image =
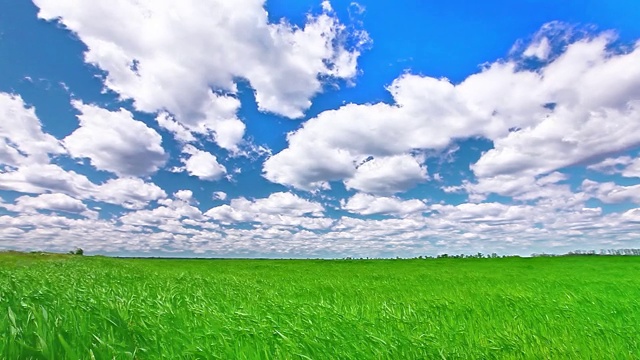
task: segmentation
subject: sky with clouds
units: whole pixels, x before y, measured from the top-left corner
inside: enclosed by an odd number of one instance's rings
[[[187,0],[179,2],[164,0],[35,0],[0,2],[0,249],[68,251],[80,246],[89,254],[148,256],[275,257],[390,257],[482,252],[504,254],[561,253],[576,249],[640,248],[640,2],[528,0],[518,1],[383,1]]]

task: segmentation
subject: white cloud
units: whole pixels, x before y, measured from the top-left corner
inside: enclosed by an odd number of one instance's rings
[[[215,218],[217,213],[223,211],[222,208],[237,212],[248,215],[240,217],[249,219],[252,216],[259,214],[290,215],[291,216],[302,216],[306,214],[320,215],[324,210],[323,206],[318,203],[303,199],[296,195],[288,192],[279,192],[277,193],[272,193],[269,197],[258,199],[252,201],[242,197],[231,200],[230,205],[224,205],[212,208],[204,214]]]
[[[196,200],[193,197],[193,192],[190,190],[180,190],[173,194],[175,198],[186,202],[189,203]]]
[[[305,190],[329,189],[328,181],[341,179],[350,177],[355,170],[356,158],[340,148],[329,150],[308,144],[302,144],[292,149],[291,146],[266,160],[263,169],[263,176],[270,181]],[[295,137],[290,135],[290,139]]]
[[[640,49],[637,45],[628,53],[613,53],[607,48],[614,39],[609,33],[594,38],[580,41],[569,46],[565,52],[540,71],[540,80],[531,90],[531,98],[553,104],[553,111],[515,132],[494,140],[494,148],[483,155],[473,168],[477,176],[483,177],[503,174],[526,175],[541,174],[640,145],[640,123],[634,121],[640,114]]]
[[[632,162],[621,171],[621,175],[625,177],[629,177],[640,178],[640,158],[635,158]]]
[[[329,1],[325,0],[320,4],[325,12],[329,12],[333,11],[333,9]]]
[[[432,212],[426,217],[414,216],[396,219],[371,220],[346,217],[336,220],[319,217],[298,217],[265,213],[256,219],[253,228],[222,227],[204,218],[197,220],[198,209],[191,209],[185,201],[170,199],[162,201],[157,208],[132,212],[123,216],[117,222],[97,219],[71,219],[63,216],[24,213],[18,216],[0,215],[0,247],[13,249],[66,251],[79,246],[91,253],[145,253],[151,251],[172,254],[183,252],[214,254],[220,256],[340,257],[347,256],[412,256],[441,253],[497,252],[503,254],[529,254],[533,252],[564,252],[577,249],[624,248],[637,246],[637,236],[640,232],[639,209],[632,209],[620,214],[603,215],[600,208],[573,207],[561,210],[538,206],[523,205],[513,206],[496,203],[448,205],[430,205]],[[153,231],[149,227],[161,230]]]
[[[469,200],[476,202],[484,201],[488,195],[493,193],[513,198],[514,200],[527,201],[531,201],[541,199],[562,199],[566,201],[575,196],[568,185],[559,183],[568,179],[567,175],[556,172],[540,177],[517,175],[500,175],[489,177],[480,177],[475,184],[465,180],[461,186],[456,186],[444,187],[445,192],[454,192],[462,190],[466,191],[469,195]]]
[[[44,164],[49,163],[49,154],[59,154],[66,153],[64,149],[56,138],[43,132],[41,123],[35,113],[35,109],[27,106],[19,95],[8,94],[0,92],[0,137],[0,165],[8,165],[14,167],[29,164]]]
[[[156,122],[163,128],[171,132],[178,141],[183,142],[193,142],[197,140],[192,133],[182,124],[178,122],[168,113],[163,112],[158,114],[156,118]]]
[[[354,213],[365,215],[382,214],[403,216],[423,212],[427,210],[426,204],[422,201],[417,199],[403,200],[396,197],[379,197],[362,193],[358,193],[346,201],[341,201],[341,207],[345,210]]]
[[[587,170],[588,169],[608,174],[613,174],[621,172],[620,167],[626,167],[632,163],[632,158],[629,156],[620,156],[622,157],[611,158],[607,158],[597,163],[587,166]]]
[[[268,198],[258,199],[250,203],[242,201],[237,203],[239,209],[263,213],[274,214],[280,214],[296,216],[301,216],[306,214],[310,214],[318,216],[324,211],[324,207],[318,203],[309,201],[289,192],[279,192],[275,193],[272,193]],[[232,206],[234,203],[232,200]]]
[[[188,158],[182,158],[181,160],[185,166],[182,170],[186,170],[189,175],[197,177],[202,180],[213,181],[218,180],[224,176],[227,172],[225,167],[218,163],[216,156],[208,152],[197,149],[191,145],[186,145],[183,149],[183,153],[190,155]]]
[[[205,116],[206,122],[198,125],[205,128],[199,132],[210,132],[218,145],[223,148],[232,151],[237,151],[237,145],[242,141],[246,126],[234,114],[240,106],[240,100],[229,96],[223,97],[210,94],[210,100],[203,110]]]
[[[348,104],[336,110],[328,110],[309,120],[298,130],[288,135],[288,147],[264,162],[264,176],[270,181],[306,190],[328,188],[328,181],[347,180],[353,176],[356,164],[369,157],[384,157],[402,155],[418,149],[440,151],[457,139],[483,137],[493,141],[494,148],[485,153],[472,168],[478,179],[504,176],[536,178],[562,168],[635,147],[640,145],[640,123],[634,120],[640,116],[640,48],[638,44],[624,52],[610,51],[610,46],[615,39],[610,32],[576,41],[566,46],[563,53],[554,56],[540,69],[524,70],[518,58],[493,63],[456,85],[447,80],[407,74],[396,79],[388,88],[393,98],[393,104]]]
[[[640,224],[640,208],[634,208],[636,209],[631,209],[627,211],[620,215],[621,220],[624,222],[628,222],[638,224]]]
[[[633,158],[629,156],[622,156],[620,157],[612,158],[608,158],[598,163],[589,166],[586,168],[596,171],[602,172],[608,174],[620,174],[625,177],[640,177],[640,158]]]
[[[120,217],[119,221],[125,224],[137,226],[143,226],[158,227],[161,229],[168,227],[172,227],[172,229],[163,229],[166,231],[176,233],[185,232],[180,224],[180,220],[189,219],[195,221],[191,224],[200,224],[200,220],[202,220],[203,216],[200,210],[189,203],[194,199],[183,200],[176,196],[176,199],[162,199],[157,202],[162,205],[148,211],[147,209],[134,211],[126,214]],[[181,195],[185,195],[183,192]]]
[[[22,196],[17,198],[14,205],[5,205],[4,207],[11,211],[24,213],[33,213],[39,210],[49,210],[57,212],[76,213],[87,217],[96,218],[98,214],[94,211],[89,210],[85,204],[80,200],[74,198],[64,194],[55,193],[57,194],[42,194],[34,197],[26,196]]]
[[[558,108],[538,125],[512,133],[504,138],[495,140],[493,149],[484,154],[472,168],[478,177],[487,177],[505,174],[537,175],[542,174],[587,160],[604,154],[622,151],[640,144],[640,124],[633,120],[640,116],[640,100],[628,101],[626,109],[599,108],[591,109],[587,106],[583,109]]]
[[[60,193],[81,199],[91,199],[118,205],[128,208],[141,208],[151,201],[166,197],[166,193],[156,185],[137,178],[121,178],[109,180],[102,184],[98,185],[92,182],[85,176],[74,171],[67,171],[56,165],[51,164],[41,165],[36,164],[22,166],[14,171],[0,172],[0,190],[10,190],[25,193]]]
[[[139,209],[143,208],[151,201],[162,199],[167,196],[164,190],[163,190],[155,184],[145,182],[141,179],[137,178],[120,178],[108,180],[103,184],[96,187],[91,197],[96,200],[119,205],[129,209]]]
[[[574,194],[566,166],[593,164],[589,169],[633,178],[640,175],[640,160],[618,154],[640,146],[640,51],[637,44],[624,51],[613,50],[611,33],[569,43],[558,55],[556,39],[538,34],[520,55],[545,63],[540,69],[527,70],[517,57],[492,63],[460,83],[405,73],[388,86],[394,103],[351,104],[319,114],[288,135],[288,147],[264,162],[264,176],[271,181],[306,190],[327,189],[333,180],[360,192],[340,202],[341,209],[358,215],[391,214],[391,219],[329,218],[322,204],[284,191],[259,199],[236,198],[203,214],[191,190],[181,189],[170,197],[157,185],[131,176],[152,174],[164,165],[160,136],[125,110],[113,112],[76,102],[82,125],[64,140],[73,157],[88,157],[96,167],[125,177],[96,184],[84,175],[50,163],[50,156],[66,152],[55,137],[44,133],[35,112],[19,96],[0,94],[0,117],[11,120],[0,125],[0,189],[34,194],[0,206],[16,214],[0,215],[0,248],[67,250],[77,246],[93,252],[210,252],[219,256],[411,256],[439,253],[494,252],[527,254],[541,250],[559,252],[581,248],[635,247],[640,233],[640,208],[617,213],[585,205],[591,197],[608,204],[640,203],[640,185],[625,186],[586,180]],[[329,2],[322,3],[325,14],[309,18],[303,29],[282,22],[268,25],[263,1],[195,3],[175,7],[168,18],[169,2],[102,1],[80,4],[70,1],[37,0],[45,19],[58,17],[88,45],[86,60],[106,71],[105,86],[134,101],[136,109],[156,114],[157,124],[173,133],[184,150],[181,170],[206,181],[220,179],[228,172],[215,155],[189,144],[211,139],[234,156],[261,156],[269,151],[243,142],[245,125],[236,117],[240,104],[234,79],[244,77],[255,90],[260,109],[292,117],[301,116],[328,76],[349,79],[355,76],[358,51],[344,49],[345,28],[336,22]],[[434,204],[392,196],[428,179],[424,155],[453,148],[452,142],[471,137],[488,138],[494,145],[472,167],[476,178],[453,187],[442,184],[445,191],[466,191],[469,195],[469,204]],[[101,219],[84,202],[105,202],[131,209],[118,218]],[[482,202],[492,193],[510,197],[503,202]],[[216,190],[212,198],[226,202],[227,194]],[[432,177],[438,180],[449,178],[446,168]]]
[[[356,66],[359,50],[345,48],[346,38],[353,36],[367,38],[365,33],[350,34],[331,12],[329,3],[323,3],[324,13],[309,17],[303,27],[292,26],[284,20],[277,23],[269,23],[263,0],[247,0],[231,2],[219,0],[206,2],[191,0],[178,6],[167,0],[150,2],[110,1],[94,1],[80,4],[71,0],[34,0],[40,9],[39,17],[48,20],[58,20],[77,35],[88,47],[84,60],[106,71],[105,86],[127,99],[133,99],[136,109],[147,112],[170,111],[176,118],[161,117],[159,122],[183,141],[192,141],[189,133],[210,134],[221,147],[234,151],[244,132],[244,124],[234,115],[240,105],[235,95],[237,88],[235,78],[247,79],[254,90],[259,109],[294,118],[300,117],[311,104],[310,99],[323,89],[321,79],[328,77],[351,79],[356,75]],[[222,91],[211,92],[211,88]]]
[[[56,192],[62,193],[76,197],[82,196],[93,190],[95,186],[86,176],[79,174],[74,171],[66,171],[57,165],[49,164],[34,164],[30,165],[24,165],[14,171],[0,172],[0,190],[9,190],[26,193],[33,193]]]
[[[223,200],[223,201],[227,198],[227,194],[225,192],[221,191],[217,191],[213,193],[212,198],[214,200]]]
[[[326,228],[332,224],[333,220],[321,217],[325,207],[318,203],[303,199],[294,194],[286,192],[272,193],[269,197],[253,200],[249,200],[245,198],[240,198],[232,199],[229,205],[221,205],[208,210],[204,215],[226,224],[244,222],[256,222],[274,226],[300,226],[310,229],[317,229]]]
[[[529,85],[537,78],[537,74],[515,73],[515,64],[496,63],[491,68],[469,78],[460,85],[455,86],[445,79],[437,79],[407,74],[396,79],[388,89],[392,94],[395,105],[381,103],[360,105],[348,104],[336,110],[325,111],[305,123],[302,128],[288,135],[289,147],[265,161],[264,176],[271,181],[307,190],[315,188],[325,187],[326,181],[345,179],[354,173],[356,164],[370,156],[381,157],[405,154],[415,149],[443,149],[455,138],[463,138],[482,135],[492,137],[507,134],[510,126],[505,121],[517,122],[524,114],[516,114],[510,107],[518,107],[518,111],[527,113],[526,118],[548,111],[539,104],[518,105],[530,98],[524,96],[525,89],[514,89],[506,82],[521,82],[529,94]],[[482,99],[488,93],[493,93],[488,99]],[[502,116],[492,115],[498,111]],[[505,82],[501,77],[508,77]]]
[[[536,208],[524,205],[514,206],[494,202],[492,203],[465,203],[457,205],[447,205],[435,204],[431,206],[431,209],[438,212],[442,218],[451,221],[468,222],[477,224],[482,223],[491,223],[495,224],[507,222],[533,222],[542,220],[541,214],[537,214]]]
[[[624,186],[618,185],[613,182],[608,182],[600,183],[586,179],[582,184],[582,188],[587,194],[600,200],[605,203],[612,204],[630,202],[637,204],[640,204],[640,185]]]
[[[528,48],[524,51],[523,56],[528,57],[535,57],[542,60],[547,60],[550,54],[551,50],[549,39],[546,37],[542,37],[541,39],[537,40],[530,44]]]
[[[157,171],[166,162],[167,156],[162,146],[162,138],[158,133],[140,121],[135,120],[130,112],[124,109],[114,112],[92,105],[88,105],[76,100],[72,105],[81,113],[78,117],[81,126],[63,140],[65,146],[73,157],[80,158],[89,158],[93,166],[100,170],[112,172],[120,176],[142,176],[149,175]]]
[[[221,147],[235,153],[239,151],[238,145],[242,142],[246,126],[236,117],[236,113],[240,106],[240,101],[233,96],[216,94],[212,92],[208,93],[209,98],[201,110],[201,116],[194,116],[178,117],[178,115],[173,116],[166,112],[162,112],[155,118],[159,125],[173,133],[176,139],[182,142],[192,142],[196,140],[193,134],[201,134],[208,135]]]
[[[105,184],[98,185],[89,180],[86,176],[71,170],[66,170],[58,165],[49,163],[48,153],[59,153],[65,151],[57,140],[50,135],[42,132],[40,124],[33,109],[26,109],[20,97],[0,95],[0,103],[8,106],[1,109],[7,111],[6,118],[15,120],[0,123],[1,135],[9,137],[4,140],[20,156],[13,158],[19,160],[12,163],[13,169],[0,169],[0,190],[5,190],[43,195],[33,198],[25,197],[16,205],[18,210],[30,206],[35,210],[44,206],[58,206],[60,209],[73,203],[79,207],[78,199],[90,199],[120,205],[129,208],[142,208],[149,202],[167,196],[157,185],[137,179],[122,178],[109,180]],[[90,136],[95,142],[106,146],[105,152],[112,152],[113,148],[91,135],[76,132],[71,142],[74,143],[72,152],[79,151],[82,135]],[[102,162],[106,155],[91,153],[99,162],[99,166],[109,166]],[[125,163],[132,161],[122,154],[118,154],[117,159]],[[136,127],[136,124],[127,123],[126,125],[144,134],[144,129]],[[122,140],[118,137],[110,138],[116,143]],[[126,166],[115,162],[112,170],[119,166]],[[89,129],[94,125],[89,119]],[[108,119],[117,123],[120,119]],[[97,110],[92,108],[83,108],[83,110]],[[156,150],[155,145],[151,144],[151,148]],[[135,151],[128,154],[134,157]]]
[[[375,194],[388,195],[404,191],[413,187],[418,183],[427,180],[427,176],[426,167],[420,164],[417,159],[410,155],[405,154],[387,157],[374,158],[358,166],[353,176],[345,181],[346,189],[354,189],[369,193]]]

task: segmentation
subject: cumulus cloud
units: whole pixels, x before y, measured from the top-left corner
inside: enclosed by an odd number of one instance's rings
[[[89,210],[86,205],[82,201],[64,194],[54,193],[56,194],[42,194],[34,197],[28,196],[21,196],[16,199],[14,205],[4,205],[4,207],[11,211],[23,213],[33,213],[38,211],[36,210],[49,210],[57,212],[62,212],[79,214],[87,217],[96,218],[98,214],[97,212]]]
[[[443,186],[444,192],[459,192],[464,191],[468,193],[470,201],[479,202],[486,200],[488,194],[497,194],[521,201],[532,201],[542,199],[553,199],[567,201],[571,198],[579,199],[579,194],[574,194],[568,184],[561,184],[569,178],[566,175],[559,172],[555,172],[541,176],[504,175],[500,175],[489,177],[480,177],[476,182],[472,182],[465,180],[461,186]]]
[[[507,58],[487,65],[457,85],[445,80],[405,73],[388,86],[391,103],[350,104],[320,113],[287,136],[288,147],[264,161],[263,176],[273,182],[309,191],[328,189],[333,180],[358,193],[341,201],[339,209],[359,216],[330,217],[323,204],[285,191],[260,199],[234,198],[227,203],[227,193],[214,191],[212,199],[226,202],[203,213],[192,190],[181,189],[169,196],[158,184],[135,177],[155,174],[167,160],[160,135],[125,110],[111,111],[76,101],[81,126],[62,142],[44,132],[35,112],[18,95],[0,94],[0,129],[0,189],[25,193],[12,202],[0,199],[0,206],[17,214],[0,215],[0,248],[66,250],[78,245],[90,252],[143,252],[154,251],[209,253],[218,256],[412,256],[437,253],[484,252],[521,253],[635,245],[640,231],[640,208],[611,213],[609,206],[592,207],[589,198],[608,204],[640,204],[640,186],[585,180],[576,192],[568,166],[581,165],[608,174],[639,177],[640,163],[635,156],[619,156],[640,145],[640,42],[621,50],[612,32],[583,37],[567,34],[557,24],[547,27]],[[283,21],[269,24],[262,0],[191,2],[176,7],[168,1],[144,2],[86,2],[36,0],[41,18],[61,22],[87,45],[85,60],[103,70],[104,87],[131,101],[137,110],[154,114],[157,124],[172,133],[180,143],[182,167],[175,169],[211,182],[242,170],[238,165],[228,172],[213,153],[203,150],[209,139],[236,157],[250,152],[271,155],[269,151],[244,142],[245,126],[238,117],[239,101],[237,79],[244,79],[254,90],[259,109],[292,118],[301,117],[326,80],[355,78],[359,47],[346,45],[366,41],[366,33],[351,33],[338,21],[328,0],[321,3],[322,13],[308,16],[301,28]],[[475,176],[456,186],[444,183],[447,168],[432,176],[446,192],[466,192],[470,198],[463,204],[436,204],[394,196],[428,180],[426,157],[451,149],[457,140],[478,137],[488,139],[494,145],[470,168]],[[88,158],[94,167],[120,176],[98,183],[79,172],[53,164],[50,158],[68,151],[71,157]],[[86,206],[87,201],[115,204],[128,210],[104,220]],[[502,202],[485,200],[492,194],[503,195]],[[390,215],[382,220],[369,215]]]
[[[321,204],[309,201],[289,192],[279,192],[271,194],[269,197],[253,200],[249,200],[243,197],[230,200],[230,205],[224,205],[212,208],[205,214],[207,215],[216,218],[217,214],[224,209],[228,209],[247,214],[247,217],[242,216],[240,217],[249,219],[252,216],[260,213],[282,215],[301,216],[307,214],[319,215],[325,210]]]
[[[279,192],[272,194],[266,198],[251,200],[242,197],[240,198],[232,199],[229,205],[223,205],[212,208],[205,212],[205,215],[213,219],[227,224],[245,222],[257,222],[274,226],[299,226],[310,229],[319,229],[329,227],[333,222],[333,220],[321,217],[324,211],[324,207],[321,204],[304,199],[294,194],[287,192]]]
[[[494,202],[489,203],[466,203],[455,205],[433,204],[430,209],[436,211],[444,219],[448,221],[454,221],[480,223],[489,223],[496,224],[508,222],[534,222],[542,219],[542,214],[538,214],[535,207],[523,205],[517,206],[512,206],[505,204]]]
[[[175,198],[186,202],[188,203],[196,200],[193,197],[193,192],[190,190],[180,190],[173,194]]]
[[[477,176],[486,177],[504,174],[529,175],[541,174],[634,147],[640,145],[640,124],[635,120],[640,114],[640,47],[636,46],[628,52],[614,53],[608,47],[616,39],[607,33],[591,39],[581,40],[569,46],[566,51],[541,70],[539,80],[532,89],[532,98],[545,101],[554,110],[524,127],[503,137],[494,140],[494,149],[489,151],[472,167]]]
[[[419,161],[411,155],[404,154],[388,157],[374,158],[358,166],[355,170],[353,176],[345,181],[346,189],[354,189],[373,194],[392,194],[404,191],[413,187],[418,183],[427,180],[427,176],[426,167],[419,163]]]
[[[640,130],[640,125],[635,120],[640,114],[640,100],[628,101],[626,109],[615,109],[603,107],[594,109],[587,106],[580,110],[565,108],[558,108],[539,124],[494,141],[494,148],[486,153],[472,168],[478,177],[486,177],[504,174],[513,174],[532,175],[541,174],[582,162],[601,155],[625,150],[640,144],[640,138],[636,135]]]
[[[141,208],[151,201],[166,197],[166,193],[156,185],[137,178],[121,178],[109,180],[102,184],[98,185],[92,182],[85,176],[74,171],[67,171],[57,165],[51,164],[42,165],[36,164],[23,166],[14,171],[0,172],[0,190],[10,190],[25,193],[33,193],[37,194],[51,192],[64,194],[81,199],[90,199],[120,205],[126,208]]]
[[[149,202],[167,197],[167,195],[165,191],[155,184],[146,182],[138,178],[120,178],[109,180],[102,184],[94,188],[91,197],[96,200],[119,205],[129,209],[137,209],[144,208]]]
[[[371,215],[378,214],[404,216],[412,214],[418,214],[427,210],[427,206],[423,201],[416,199],[405,200],[395,197],[379,197],[367,194],[359,193],[345,201],[341,201],[341,208],[352,213],[364,215]]]
[[[215,222],[224,222],[207,216],[199,217],[199,211],[181,199],[161,199],[156,207],[127,213],[116,221],[97,219],[74,219],[63,216],[26,213],[16,216],[0,215],[0,244],[3,248],[24,249],[66,250],[78,245],[89,252],[110,253],[160,251],[214,254],[218,256],[292,256],[315,257],[370,256],[412,256],[441,253],[490,252],[528,254],[542,251],[567,251],[579,248],[623,248],[635,243],[640,232],[640,209],[631,209],[621,214],[615,213],[604,215],[601,209],[576,205],[560,209],[541,206],[492,203],[451,205],[441,204],[428,205],[429,215],[377,220],[345,217],[335,220],[321,217],[291,216],[285,214],[300,214],[319,206],[297,205],[294,210],[277,215],[278,201],[259,199],[248,202],[261,204],[273,213],[250,215],[246,221],[254,224],[250,227],[220,226]],[[241,203],[236,207],[240,213],[251,207]],[[230,219],[229,223],[244,221]]]
[[[58,140],[53,136],[42,131],[42,125],[35,113],[35,109],[27,106],[19,95],[14,95],[0,92],[0,137],[0,165],[6,165],[14,167],[30,164],[45,164],[49,162],[49,156],[52,154],[62,154],[66,152]]]
[[[186,145],[183,149],[183,153],[187,154],[190,156],[181,159],[185,167],[178,169],[186,171],[189,175],[197,177],[202,180],[213,181],[218,180],[227,173],[226,168],[222,165],[218,163],[216,156],[208,152],[198,149],[191,145]]]
[[[156,227],[174,233],[188,233],[189,231],[182,228],[181,220],[193,220],[193,224],[199,224],[203,217],[202,212],[196,207],[190,204],[194,200],[188,190],[182,190],[174,194],[174,199],[162,199],[158,201],[159,206],[152,209],[144,209],[131,212],[124,215],[119,218],[120,222],[127,225]]]
[[[22,199],[23,205],[17,204],[18,208],[30,206],[34,209],[51,204],[59,206],[74,204],[80,206],[77,201],[88,199],[120,205],[126,208],[143,208],[151,201],[166,197],[166,193],[156,185],[136,178],[121,178],[108,180],[101,184],[96,184],[84,175],[72,170],[67,170],[58,165],[50,163],[49,154],[66,152],[59,141],[52,136],[42,132],[40,123],[33,108],[26,108],[20,97],[0,94],[0,111],[6,111],[5,118],[13,121],[5,121],[0,124],[0,136],[5,138],[3,142],[10,151],[6,152],[9,168],[0,169],[0,190],[16,191],[21,193],[44,194],[38,197]],[[106,110],[80,103],[74,103],[82,111],[81,127],[64,140],[71,153],[80,156],[88,156],[96,167],[118,173],[155,171],[154,158],[164,157],[164,151],[160,145],[160,136],[142,123],[133,120],[127,111],[122,110],[118,113],[111,113]],[[130,164],[140,166],[142,170],[135,170]],[[147,163],[141,159],[146,157],[151,163]],[[114,131],[109,127],[104,125],[113,125]],[[97,144],[96,150],[90,148]]]
[[[611,49],[615,38],[611,32],[574,40],[558,54],[551,54],[538,70],[522,67],[522,58],[517,56],[486,65],[481,72],[470,76],[459,84],[453,84],[447,80],[409,74],[401,75],[388,88],[394,103],[348,104],[338,109],[325,111],[288,135],[288,147],[268,159],[263,165],[264,176],[270,181],[306,190],[328,188],[328,181],[349,180],[355,172],[356,165],[368,158],[399,156],[418,149],[437,151],[445,148],[457,139],[481,137],[491,140],[494,145],[471,167],[478,179],[503,176],[536,178],[568,166],[592,161],[596,158],[640,146],[640,123],[634,120],[640,116],[640,45],[636,44],[625,50]],[[537,49],[529,53],[542,53]]]
[[[245,124],[236,117],[236,113],[240,106],[240,101],[235,97],[228,95],[222,95],[209,92],[209,99],[201,110],[201,116],[196,116],[190,115],[183,118],[164,111],[158,114],[156,120],[160,126],[173,133],[176,139],[182,142],[192,142],[196,140],[195,134],[202,134],[210,137],[221,147],[235,153],[239,151],[239,145],[242,141],[246,127]]]
[[[152,174],[165,164],[167,158],[162,143],[161,136],[142,122],[134,119],[132,114],[124,109],[114,112],[92,105],[85,104],[80,101],[73,101],[73,105],[81,114],[77,116],[81,124],[77,129],[63,140],[65,146],[73,157],[82,158],[89,158],[92,165],[97,169],[111,172],[121,176],[143,176]]]
[[[195,133],[212,136],[221,147],[234,150],[244,133],[244,125],[235,115],[240,104],[236,96],[236,78],[246,79],[254,90],[259,109],[293,118],[301,117],[311,103],[311,98],[322,90],[322,78],[352,79],[357,73],[358,46],[351,47],[346,44],[359,44],[367,39],[365,32],[350,33],[336,18],[328,2],[323,5],[323,12],[317,15],[309,15],[303,27],[297,27],[283,21],[269,23],[263,0],[248,0],[229,2],[220,0],[203,2],[191,0],[176,7],[172,1],[137,2],[123,1],[95,1],[82,4],[69,0],[34,0],[40,9],[39,17],[46,20],[56,20],[75,33],[88,47],[84,60],[106,71],[104,85],[126,99],[132,99],[136,109],[151,113],[167,111],[172,115],[159,117],[159,123],[176,134],[178,139],[190,141]]]
[[[25,193],[34,193],[57,192],[66,194],[74,197],[81,196],[93,190],[95,186],[87,177],[74,171],[67,171],[57,165],[51,164],[33,164],[31,165],[25,165],[13,171],[0,172],[0,190],[10,190]]]

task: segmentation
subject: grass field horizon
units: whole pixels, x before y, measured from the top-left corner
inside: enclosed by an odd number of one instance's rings
[[[98,256],[44,255],[0,252],[0,338],[0,359],[211,359],[483,359],[640,359],[640,256],[593,256],[528,258],[393,260],[139,259],[113,258]]]

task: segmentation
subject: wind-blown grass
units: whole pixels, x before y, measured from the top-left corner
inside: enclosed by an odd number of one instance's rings
[[[640,257],[578,257],[542,258],[337,261],[301,260],[154,260],[67,256],[58,257],[6,254],[0,256],[0,358],[10,359],[326,359],[640,359]]]

